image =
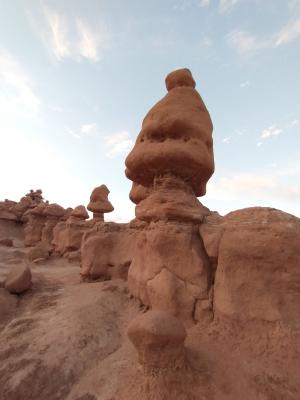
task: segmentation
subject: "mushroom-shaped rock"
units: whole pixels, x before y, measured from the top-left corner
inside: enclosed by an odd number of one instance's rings
[[[83,205],[78,205],[80,206],[75,207],[73,211],[70,214],[70,216],[78,219],[84,220],[89,218],[89,216],[86,209]]]
[[[128,336],[138,352],[139,361],[147,370],[158,369],[179,369],[185,365],[185,354],[184,341],[186,337],[186,332],[182,323],[169,313],[162,311],[150,311],[135,318],[130,324],[128,328]]]
[[[44,213],[47,217],[52,217],[59,218],[63,217],[66,212],[66,210],[62,207],[59,205],[55,203],[51,204],[48,204],[50,205],[46,206]]]
[[[137,183],[146,186],[152,185],[155,177],[171,172],[176,176],[181,178],[191,186],[197,197],[205,195],[207,182],[214,170],[212,131],[213,127],[210,116],[198,92],[194,89],[195,85],[191,72],[187,69],[182,69],[173,72],[166,77],[166,84],[169,91],[166,96],[155,105],[147,114],[143,122],[141,131],[137,138],[135,145],[125,162],[127,167],[126,174],[128,178]]]
[[[12,268],[7,277],[5,283],[5,289],[9,291],[11,293],[17,294],[21,293],[25,291],[30,287],[32,278],[30,269],[27,265],[23,264],[19,265],[17,265]]]
[[[91,195],[90,197],[90,201],[87,207],[88,210],[94,213],[94,217],[96,217],[100,218],[100,217],[103,213],[107,213],[111,212],[115,209],[114,208],[108,199],[108,195],[110,192],[106,185],[102,185],[98,187],[97,187],[93,190]]]

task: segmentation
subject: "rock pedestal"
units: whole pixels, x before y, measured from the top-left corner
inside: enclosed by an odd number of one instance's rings
[[[197,196],[205,195],[207,182],[214,170],[214,163],[212,143],[212,123],[208,112],[199,94],[195,89],[195,83],[189,70],[183,69],[169,74],[166,79],[168,94],[149,111],[143,122],[141,131],[131,152],[126,159],[126,176],[134,182],[130,196],[136,204],[136,218],[150,224],[138,237],[132,263],[129,269],[128,280],[129,291],[146,305],[154,309],[165,310],[185,321],[193,321],[196,305],[202,301],[207,302],[211,279],[210,265],[199,232],[199,224],[210,211],[198,201]],[[138,192],[140,185],[149,189]]]
[[[110,192],[106,186],[107,185],[102,185],[100,186],[95,188],[92,193],[90,197],[90,201],[87,207],[89,211],[93,212],[93,216],[94,222],[103,222],[104,220],[104,213],[108,213],[113,211],[115,209],[114,208],[108,199],[108,195]]]

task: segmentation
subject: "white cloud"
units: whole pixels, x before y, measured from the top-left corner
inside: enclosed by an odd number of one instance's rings
[[[67,126],[64,127],[66,133],[67,133],[74,138],[79,139],[82,137],[72,129]]]
[[[221,13],[227,12],[237,5],[242,0],[220,0],[219,7]]]
[[[288,129],[289,127],[289,129],[294,127],[298,125],[299,124],[299,120],[297,119],[295,119],[291,121],[287,126]]]
[[[129,133],[126,131],[122,131],[105,137],[105,144],[108,150],[106,154],[107,157],[112,158],[118,155],[129,152],[129,151],[133,144],[133,140],[130,137]]]
[[[73,19],[46,6],[43,6],[43,10],[42,19],[38,16],[29,15],[32,24],[36,32],[40,37],[44,45],[50,53],[54,56],[56,60],[61,61],[67,58],[70,58],[76,61],[80,61],[84,59],[94,62],[100,61],[103,51],[109,47],[108,32],[102,23],[98,23],[97,27],[93,28],[91,25],[79,18]]]
[[[245,88],[249,86],[250,86],[250,82],[247,80],[248,81],[241,82],[240,85],[241,88]]]
[[[263,143],[260,141],[261,142],[257,142],[257,147],[261,147]]]
[[[231,201],[235,200],[256,201],[258,205],[263,201],[267,200],[271,200],[292,202],[296,202],[300,201],[300,187],[299,180],[292,181],[288,181],[285,173],[278,172],[271,174],[263,174],[245,173],[223,177],[208,184],[207,198],[216,199],[222,199]],[[299,170],[297,176],[300,177]]]
[[[98,61],[100,57],[99,51],[100,43],[101,45],[100,39],[95,32],[93,32],[89,26],[80,19],[77,19],[76,23],[79,36],[78,50],[80,55],[83,57],[93,61]]]
[[[97,124],[95,123],[92,123],[88,124],[83,124],[80,129],[81,133],[86,134],[88,135],[93,134],[97,132]]]
[[[200,7],[208,7],[210,4],[210,0],[200,0],[198,4]]]
[[[279,128],[275,126],[277,125],[273,125],[268,128],[262,130],[261,135],[261,139],[266,139],[272,136],[277,136],[281,134],[282,133],[282,129],[279,129]]]
[[[213,43],[211,38],[206,36],[207,37],[203,37],[200,41],[200,46],[203,47],[211,47]]]
[[[228,144],[230,142],[231,138],[231,136],[229,136],[222,139],[223,144],[224,143]]]
[[[291,21],[281,29],[279,33],[275,35],[275,46],[279,46],[285,44],[286,44],[295,40],[300,36],[300,17],[299,19],[292,21]]]
[[[16,113],[29,112],[35,114],[37,113],[41,102],[38,96],[34,93],[32,81],[16,58],[10,54],[5,52],[0,52],[0,111],[5,112],[11,112]]]
[[[300,17],[296,20],[291,21],[284,26],[279,32],[272,35],[266,38],[260,38],[248,32],[237,30],[232,31],[226,35],[226,40],[228,45],[236,50],[239,54],[244,55],[249,55],[253,54],[259,50],[266,48],[272,48],[287,44],[294,41],[300,37]]]
[[[236,50],[242,55],[255,53],[259,49],[269,46],[269,41],[266,40],[262,41],[255,36],[247,32],[235,30],[226,35],[226,40],[228,45]]]
[[[50,10],[48,7],[44,7],[44,14],[48,28],[45,34],[48,40],[53,53],[58,60],[60,60],[68,56],[70,56],[71,52],[71,45],[68,38],[68,26],[66,18],[62,15],[59,14],[54,11]]]

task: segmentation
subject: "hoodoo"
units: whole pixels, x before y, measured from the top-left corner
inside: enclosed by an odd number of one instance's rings
[[[148,227],[138,238],[134,257],[129,270],[129,289],[133,295],[152,308],[168,311],[184,320],[194,319],[195,311],[203,299],[207,302],[210,284],[210,275],[209,264],[197,226],[210,211],[198,201],[197,196],[203,196],[206,191],[206,184],[214,171],[212,131],[213,127],[211,119],[203,101],[195,88],[195,82],[190,71],[186,69],[180,69],[169,74],[166,79],[167,95],[148,112],[143,122],[141,131],[131,152],[126,159],[126,176],[133,181],[133,194],[129,195],[136,204],[136,217],[149,223]],[[135,201],[135,190],[140,185],[151,190]]]
[[[97,187],[93,190],[91,195],[90,197],[90,201],[87,207],[89,211],[93,212],[93,219],[97,221],[104,221],[104,213],[108,213],[113,211],[115,209],[114,208],[108,199],[108,196],[110,192],[106,185],[102,185],[98,187]]]

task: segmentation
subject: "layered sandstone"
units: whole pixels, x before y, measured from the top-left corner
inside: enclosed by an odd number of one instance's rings
[[[118,278],[127,279],[128,269],[132,260],[136,238],[139,232],[138,228],[127,224],[117,224],[112,222],[106,223],[97,224],[93,229],[89,230],[83,235],[81,249],[81,275],[84,280],[107,279]]]
[[[260,207],[253,207],[232,212],[228,214],[220,221],[215,238],[215,255],[218,259],[216,273],[214,291],[214,311],[216,316],[225,317],[242,322],[257,320],[274,322],[279,321],[284,324],[293,325],[298,324],[300,319],[300,293],[299,289],[300,281],[300,254],[299,250],[300,238],[300,219],[294,216],[275,209]]]
[[[209,261],[203,247],[198,226],[210,212],[198,201],[197,197],[205,194],[207,181],[214,171],[214,163],[212,143],[212,123],[208,112],[199,94],[195,89],[195,83],[189,70],[183,69],[171,73],[166,77],[167,95],[150,110],[143,121],[142,129],[131,152],[126,159],[126,176],[134,182],[130,196],[136,204],[136,218],[150,224],[138,237],[132,263],[129,269],[128,284],[130,292],[146,305],[156,309],[168,311],[186,321],[192,321],[195,316],[195,309],[198,303],[208,301],[211,278]]]

